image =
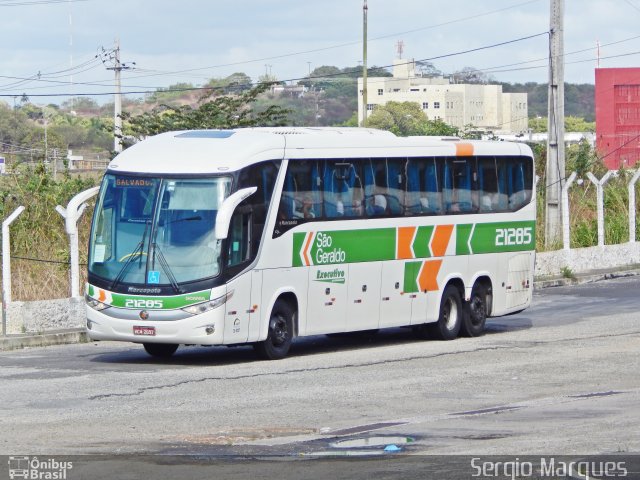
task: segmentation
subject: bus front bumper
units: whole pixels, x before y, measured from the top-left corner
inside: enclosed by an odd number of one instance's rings
[[[207,312],[189,317],[175,320],[153,320],[153,312],[150,312],[149,319],[125,319],[106,314],[87,306],[87,319],[86,332],[91,340],[110,340],[143,343],[187,344],[202,345],[219,345],[223,344],[224,326],[224,308],[216,308]]]

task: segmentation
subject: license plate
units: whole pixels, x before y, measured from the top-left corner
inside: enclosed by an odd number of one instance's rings
[[[133,329],[133,335],[150,336],[155,336],[156,332],[155,327],[143,326],[134,326]]]

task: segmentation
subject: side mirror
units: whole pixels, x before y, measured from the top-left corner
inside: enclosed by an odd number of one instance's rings
[[[244,200],[257,191],[257,187],[250,187],[239,190],[228,197],[224,200],[217,213],[215,228],[215,236],[217,240],[227,239],[231,218],[236,207]]]

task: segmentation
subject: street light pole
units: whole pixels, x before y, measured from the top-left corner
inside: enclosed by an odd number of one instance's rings
[[[563,33],[564,0],[550,0],[550,54],[548,121],[548,141],[546,171],[546,189],[545,234],[545,245],[549,247],[560,242],[562,233],[561,227],[562,219],[562,206],[560,201],[561,191],[565,181],[564,109],[564,56]]]
[[[367,21],[368,11],[367,0],[364,0],[363,11],[363,93],[362,91],[363,100],[362,115],[363,113],[362,122],[362,126],[366,126],[367,114],[367,105],[368,101],[367,94]]]
[[[113,70],[115,73],[115,87],[116,89],[114,101],[114,152],[119,153],[123,150],[122,143],[122,116],[121,71],[133,68],[127,64],[121,63],[120,58],[120,44],[119,39],[116,39],[115,49],[112,51],[107,53],[108,59],[114,61],[113,66],[107,68],[107,70]],[[133,61],[131,65],[136,65]]]

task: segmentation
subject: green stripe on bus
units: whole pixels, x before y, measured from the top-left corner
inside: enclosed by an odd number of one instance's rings
[[[404,267],[404,278],[403,289],[405,293],[415,293],[419,291],[418,280],[417,282],[418,275],[423,264],[422,260],[415,262],[406,262]]]
[[[433,226],[425,226],[421,227],[418,227],[414,242],[413,243],[413,250],[416,258],[427,258],[431,256],[429,246],[433,232],[434,228]]]
[[[365,262],[395,259],[396,249],[396,228],[383,228],[381,229],[347,230],[343,231],[320,231],[316,233],[312,243],[309,247],[307,254],[313,265],[320,265]],[[303,266],[306,233],[295,233],[293,237],[293,253],[292,257],[293,266]]]
[[[535,221],[521,221],[519,222],[504,222],[458,225],[457,229],[456,254],[460,255],[524,251],[533,250],[535,246]]]
[[[112,300],[111,305],[115,307],[126,308],[138,308],[151,310],[170,309],[176,309],[183,308],[210,300],[211,290],[203,290],[205,291],[194,292],[187,294],[175,296],[135,296],[112,293]]]
[[[468,241],[474,226],[473,224],[464,224],[460,225],[457,225],[456,238],[456,255],[470,255],[469,245]]]
[[[293,234],[293,242],[292,263],[294,267],[306,265],[306,260],[311,265],[324,265],[392,260],[396,259],[397,247],[397,228],[382,228],[380,229],[346,230],[338,231],[319,231],[314,234],[303,232]],[[455,255],[461,255],[523,251],[533,250],[535,246],[535,221],[518,221],[469,224],[460,224],[456,226],[455,241]],[[432,258],[430,247],[435,228],[434,226],[422,226],[417,229],[412,245],[414,258]]]

